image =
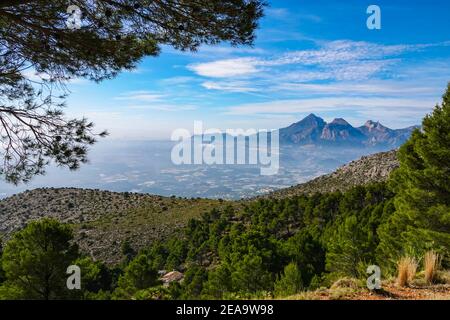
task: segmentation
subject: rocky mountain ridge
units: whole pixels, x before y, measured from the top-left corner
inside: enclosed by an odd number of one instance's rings
[[[311,144],[318,145],[335,146],[372,147],[376,146],[381,147],[389,147],[394,148],[398,147],[408,139],[414,129],[418,128],[418,126],[413,126],[401,129],[391,129],[382,125],[381,123],[369,120],[363,125],[359,127],[354,127],[342,118],[337,118],[329,123],[314,114],[311,114],[300,121],[280,130],[280,139],[281,143],[302,145]]]

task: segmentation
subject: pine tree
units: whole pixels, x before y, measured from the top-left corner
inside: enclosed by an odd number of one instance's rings
[[[118,287],[114,293],[115,298],[131,298],[137,291],[159,285],[157,270],[154,269],[152,263],[149,259],[147,255],[142,253],[135,257],[128,265],[124,270],[124,274],[120,276],[118,283]]]
[[[24,229],[16,233],[7,243],[5,247],[2,259],[2,263],[6,278],[6,283],[8,288],[21,294],[16,298],[29,299],[41,299],[45,300],[54,299],[63,299],[69,297],[71,294],[66,286],[67,275],[66,270],[78,256],[78,247],[71,243],[73,237],[70,227],[62,224],[55,220],[49,219],[43,219],[43,220],[32,222]]]
[[[313,238],[308,229],[305,228],[297,233],[286,242],[286,249],[292,259],[300,269],[302,278],[303,285],[307,288],[314,276],[322,274],[325,270],[325,250],[318,240]]]
[[[359,277],[360,263],[364,261],[365,255],[368,250],[367,246],[367,240],[366,236],[357,220],[356,216],[351,216],[345,219],[343,223],[339,224],[335,232],[328,245],[328,250],[326,256],[326,266],[328,271],[343,275],[354,277]]]
[[[235,263],[233,271],[231,275],[232,283],[234,291],[244,293],[254,293],[258,291],[266,290],[270,289],[272,282],[270,273],[265,269],[261,257],[257,255],[253,254],[247,254],[241,258],[241,260]]]
[[[392,175],[390,185],[396,193],[394,201],[396,211],[379,230],[381,243],[378,248],[379,262],[387,262],[386,266],[393,266],[398,258],[406,254],[420,256],[427,250],[434,249],[445,256],[443,263],[448,265],[448,255],[450,247],[450,185],[449,181],[450,173],[450,84],[449,84],[441,105],[437,105],[431,114],[427,115],[422,122],[422,128],[414,131],[411,137],[400,149],[398,155],[400,166]]]
[[[224,294],[231,291],[232,287],[231,286],[231,273],[227,264],[223,263],[213,270],[208,273],[208,280],[204,286],[204,294],[209,297],[209,296],[216,299],[220,299],[223,298]]]
[[[275,295],[280,297],[284,297],[296,294],[301,291],[303,286],[301,273],[296,263],[291,262],[291,263],[287,265],[284,269],[284,274],[275,282],[275,286],[274,291]]]

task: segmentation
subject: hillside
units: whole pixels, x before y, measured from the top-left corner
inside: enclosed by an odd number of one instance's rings
[[[15,195],[0,201],[0,233],[7,239],[11,233],[24,227],[28,221],[35,220],[45,217],[52,217],[62,222],[71,223],[74,227],[77,241],[83,251],[98,259],[111,263],[119,261],[121,257],[121,244],[128,239],[135,249],[143,248],[155,240],[160,240],[172,234],[187,223],[189,219],[200,216],[204,212],[208,212],[212,207],[221,206],[227,203],[216,200],[171,198],[145,194],[129,193],[120,193],[105,191],[69,188],[59,189],[37,189]]]
[[[228,205],[238,206],[242,202],[236,202],[207,199],[189,199],[133,193],[119,193],[107,191],[69,188],[47,188],[23,192],[0,201],[0,233],[7,239],[11,233],[24,227],[28,221],[35,220],[45,217],[51,217],[74,226],[77,241],[83,251],[98,259],[113,264],[121,260],[121,246],[124,241],[129,241],[134,249],[141,249],[156,240],[162,240],[175,233],[191,219],[197,217],[215,207],[224,207]],[[347,164],[330,174],[319,177],[309,182],[271,193],[267,196],[283,198],[305,193],[326,192],[338,190],[344,191],[355,185],[386,180],[390,172],[398,166],[395,150],[365,157]]]
[[[324,193],[336,191],[345,191],[356,185],[363,185],[368,183],[386,181],[390,173],[399,166],[396,156],[396,150],[384,152],[362,157],[360,160],[353,161],[339,168],[333,173],[321,176],[305,183],[288,188],[276,191],[269,194],[263,197],[274,197],[283,198],[303,194]]]

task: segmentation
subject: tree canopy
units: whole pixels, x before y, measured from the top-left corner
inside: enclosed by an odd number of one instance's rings
[[[40,221],[32,222],[23,230],[14,234],[13,238],[8,242],[4,249],[2,260],[2,264],[6,279],[6,288],[10,291],[14,291],[14,295],[18,298],[37,299],[49,300],[50,299],[61,299],[69,295],[69,291],[66,286],[66,270],[78,256],[78,248],[76,244],[71,243],[72,238],[72,232],[70,227],[51,219],[44,219]]]
[[[437,105],[431,114],[427,115],[422,122],[422,128],[414,131],[410,139],[400,148],[398,155],[400,166],[394,173],[391,180],[391,186],[396,193],[395,202],[395,212],[390,219],[380,230],[381,241],[379,251],[381,256],[392,265],[402,255],[409,255],[418,256],[430,249],[434,249],[442,254],[445,258],[443,263],[449,265],[448,256],[450,245],[450,186],[449,182],[450,170],[450,84],[449,84],[441,105]]]
[[[94,131],[93,124],[86,119],[67,119],[62,112],[67,91],[66,84],[74,78],[85,78],[95,81],[113,78],[121,71],[133,69],[144,56],[157,56],[163,44],[182,50],[195,51],[201,44],[216,44],[224,40],[234,45],[252,45],[258,20],[263,15],[263,0],[74,0],[69,2],[80,10],[80,28],[69,28],[66,22],[73,17],[74,9],[68,9],[68,2],[64,0],[45,1],[33,0],[7,0],[0,3],[0,146],[2,153],[0,173],[7,181],[15,183],[29,181],[34,175],[44,173],[46,165],[52,160],[57,164],[75,169],[87,160],[88,146],[95,143],[97,137],[103,136],[107,133]]]

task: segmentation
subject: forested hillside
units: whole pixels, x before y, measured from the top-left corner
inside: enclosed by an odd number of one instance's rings
[[[12,232],[22,229],[30,222],[45,217],[52,217],[59,221],[73,225],[76,239],[84,253],[111,264],[119,263],[122,244],[127,240],[137,251],[154,242],[165,239],[185,226],[191,218],[197,218],[213,209],[230,205],[236,209],[245,204],[254,201],[253,199],[235,202],[209,199],[193,199],[159,196],[135,193],[122,193],[99,190],[68,188],[47,188],[28,191],[0,200],[0,231],[7,240]],[[395,150],[363,157],[340,168],[331,174],[322,176],[303,184],[268,194],[262,198],[284,198],[306,194],[323,193],[347,190],[355,186],[387,180],[388,176],[398,165]]]

